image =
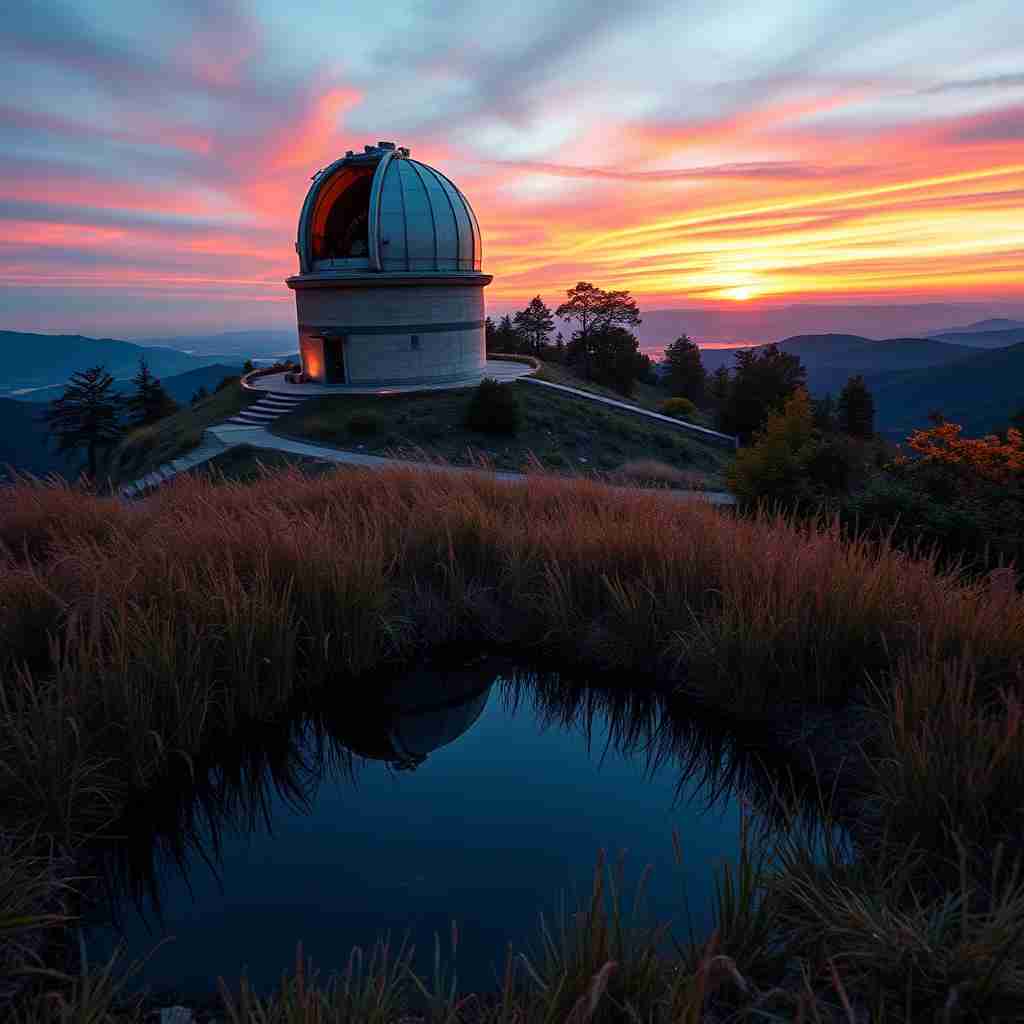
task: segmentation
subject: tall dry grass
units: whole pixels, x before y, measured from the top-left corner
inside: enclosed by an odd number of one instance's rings
[[[26,483],[0,491],[0,800],[6,828],[30,829],[70,848],[111,821],[172,762],[189,765],[209,744],[282,707],[304,687],[371,688],[379,670],[454,645],[513,650],[579,667],[620,670],[624,688],[641,676],[677,684],[733,718],[772,723],[809,706],[867,705],[876,722],[864,841],[851,856],[821,859],[813,842],[782,858],[778,876],[763,875],[769,903],[753,898],[752,880],[732,878],[721,909],[740,948],[799,960],[815,984],[847,978],[857,997],[900,1020],[930,1012],[1000,1014],[1024,993],[1020,949],[1024,899],[1017,880],[1024,758],[1021,722],[1024,603],[1007,571],[972,580],[871,540],[848,539],[830,522],[798,523],[767,514],[750,518],[585,481],[536,477],[523,487],[478,475],[398,469],[309,479],[293,471],[245,485],[181,479],[145,502],[127,505],[60,485]],[[909,1003],[899,985],[909,977],[917,994]]]

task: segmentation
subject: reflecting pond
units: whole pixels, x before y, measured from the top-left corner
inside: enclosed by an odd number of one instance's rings
[[[508,943],[528,949],[536,936],[539,912],[557,907],[559,891],[587,891],[599,849],[625,855],[627,881],[651,865],[647,902],[659,918],[674,917],[685,936],[688,916],[698,935],[710,930],[715,866],[737,852],[742,802],[767,815],[780,766],[764,759],[756,737],[738,737],[717,727],[676,696],[632,693],[622,684],[600,687],[485,661],[468,668],[414,672],[396,681],[378,683],[372,702],[327,697],[246,729],[244,740],[222,745],[201,762],[183,765],[157,789],[139,798],[96,852],[109,897],[92,915],[117,922],[93,926],[90,940],[100,950],[122,935],[135,957],[169,935],[141,976],[147,985],[195,996],[211,992],[219,975],[234,982],[244,970],[258,987],[272,986],[294,959],[297,940],[323,970],[342,965],[352,945],[369,945],[380,933],[409,937],[426,959],[437,933],[448,935],[451,920],[459,922],[459,983],[466,988],[490,988]],[[672,833],[678,834],[683,862],[674,857]]]

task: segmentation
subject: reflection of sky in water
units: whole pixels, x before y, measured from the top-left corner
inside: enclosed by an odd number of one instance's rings
[[[320,783],[309,813],[300,813],[275,796],[271,805],[273,834],[223,835],[218,880],[199,856],[192,856],[188,881],[169,869],[162,885],[163,921],[148,931],[134,910],[123,921],[132,956],[140,956],[165,934],[176,937],[153,958],[143,977],[149,985],[210,992],[218,975],[234,981],[245,968],[256,985],[273,984],[293,959],[298,939],[323,971],[342,966],[352,944],[367,944],[385,930],[398,940],[409,929],[425,966],[435,931],[446,937],[453,917],[460,929],[459,983],[467,987],[487,987],[509,940],[520,949],[534,941],[538,911],[555,908],[559,891],[571,886],[586,892],[598,849],[627,853],[627,878],[634,879],[646,864],[654,865],[648,900],[659,916],[683,917],[683,885],[698,934],[709,928],[712,872],[716,859],[736,856],[740,819],[735,799],[709,812],[695,782],[678,791],[678,768],[666,763],[651,775],[642,754],[626,756],[606,748],[604,716],[595,717],[590,749],[580,727],[543,726],[527,700],[513,713],[496,686],[474,726],[412,771],[395,772],[379,761],[359,762],[357,784],[334,772]],[[674,864],[671,830],[678,830],[686,859],[681,869]]]

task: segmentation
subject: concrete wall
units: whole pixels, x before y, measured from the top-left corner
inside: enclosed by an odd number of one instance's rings
[[[416,382],[463,376],[481,370],[485,361],[483,332],[481,328],[470,330],[380,335],[348,335],[345,352],[348,383],[357,384]]]
[[[296,288],[300,343],[304,369],[313,379],[324,382],[324,351],[312,336],[320,333],[345,335],[346,382],[355,385],[437,382],[483,370],[486,360],[483,320],[485,314],[482,284],[454,284],[358,287],[349,282],[339,287]]]

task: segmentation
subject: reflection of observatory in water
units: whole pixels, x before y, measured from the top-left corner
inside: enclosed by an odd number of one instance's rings
[[[421,670],[412,673],[387,689],[380,697],[361,709],[362,713],[337,728],[327,726],[334,738],[360,757],[388,762],[392,767],[405,770],[417,768],[433,752],[455,741],[472,727],[484,710],[494,679],[493,669],[483,668],[442,673]]]

